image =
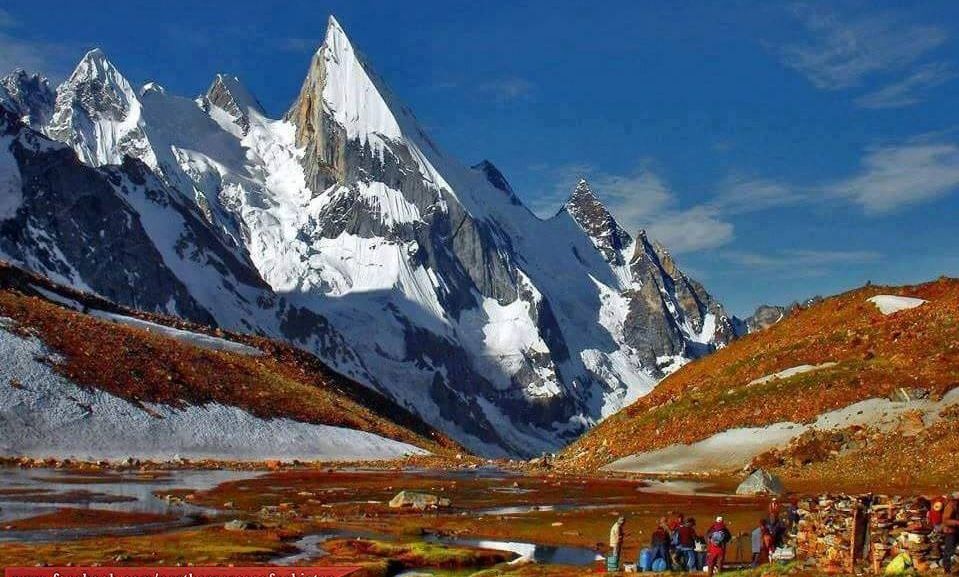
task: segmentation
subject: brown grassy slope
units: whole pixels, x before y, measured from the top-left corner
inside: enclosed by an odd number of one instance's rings
[[[809,422],[820,413],[840,408],[866,398],[887,396],[899,387],[920,387],[938,396],[959,385],[959,280],[944,278],[923,285],[903,287],[868,286],[841,294],[797,312],[767,330],[744,337],[718,352],[693,362],[662,381],[651,393],[599,425],[565,450],[560,462],[570,469],[591,470],[628,455],[661,448],[677,442],[691,443],[732,427],[761,426],[783,421]],[[885,316],[867,299],[882,293],[923,298],[930,301],[920,307]],[[802,364],[819,364],[831,361],[839,363],[834,367],[746,388],[749,381]]]
[[[61,287],[30,273],[0,262],[0,315],[15,319],[20,330],[37,336],[50,348],[65,358],[55,369],[78,384],[108,392],[134,402],[152,402],[174,406],[197,405],[213,402],[240,407],[261,418],[288,417],[299,421],[358,429],[415,445],[440,454],[463,450],[454,442],[384,396],[334,372],[314,356],[286,344],[259,337],[231,333],[159,315],[128,311],[100,298]],[[219,336],[259,348],[267,354],[255,357],[203,349],[154,333],[105,321],[70,309],[41,298],[31,285],[54,291],[89,307],[134,316],[169,326]]]

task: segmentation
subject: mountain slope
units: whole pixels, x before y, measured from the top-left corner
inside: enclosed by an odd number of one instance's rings
[[[456,444],[386,398],[334,373],[313,356],[284,344],[257,337],[226,333],[161,315],[138,314],[91,295],[73,291],[0,262],[0,313],[7,364],[2,385],[4,441],[0,445],[5,454],[76,456],[91,458],[146,457],[168,459],[173,455],[216,458],[365,458],[398,456],[423,449],[439,454],[459,449]],[[109,431],[133,424],[120,441]],[[34,351],[33,358],[23,358],[17,351]],[[16,429],[23,421],[32,423],[25,430]],[[37,365],[36,357],[48,359]]]
[[[944,279],[912,287],[867,286],[796,310],[778,323],[740,339],[712,355],[690,363],[661,382],[653,392],[607,420],[564,451],[561,462],[569,468],[675,472],[698,472],[737,469],[772,450],[758,461],[768,466],[785,466],[796,453],[833,436],[818,431],[840,431],[850,439],[811,458],[798,457],[799,462],[853,463],[870,455],[876,471],[897,471],[903,448],[923,439],[943,445],[944,432],[955,442],[954,420],[959,402],[959,279]],[[871,299],[881,295],[878,302],[907,303],[915,308],[883,312]],[[840,466],[828,470],[839,477],[864,474],[868,470],[858,466],[843,472]],[[929,474],[940,466],[925,458]],[[789,470],[790,478],[812,473]],[[915,428],[895,442],[911,422]],[[878,434],[871,444],[862,440]],[[901,297],[916,298],[920,301],[902,301]]]
[[[668,252],[641,233],[631,238],[584,181],[555,216],[542,221],[527,209],[496,167],[486,161],[469,168],[442,152],[357,51],[337,21],[331,17],[324,42],[313,57],[297,99],[282,120],[267,117],[255,97],[234,76],[218,74],[205,95],[195,100],[174,96],[153,82],[136,91],[99,49],[88,53],[58,92],[50,123],[31,128],[10,111],[11,161],[0,148],[0,161],[10,165],[0,250],[17,263],[132,306],[282,339],[319,355],[334,368],[397,402],[481,455],[528,455],[555,449],[650,390],[664,374],[734,339],[734,322],[702,287],[682,273]],[[138,246],[136,263],[112,263],[108,246],[125,247]],[[38,132],[71,146],[83,164],[67,159],[68,151],[44,139]],[[99,190],[100,204],[77,201],[78,190]],[[63,189],[68,179],[102,182],[102,186]],[[77,253],[75,237],[102,249]],[[49,220],[66,211],[64,222]]]
[[[48,123],[53,112],[55,101],[55,93],[50,87],[47,79],[37,74],[29,74],[22,69],[17,69],[0,80],[0,100],[7,101],[25,124],[36,128],[44,126]]]

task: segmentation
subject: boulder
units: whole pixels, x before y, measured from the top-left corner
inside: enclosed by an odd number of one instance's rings
[[[426,493],[407,491],[400,491],[389,503],[390,508],[396,508],[411,507],[415,509],[423,510],[429,508],[444,507],[448,507],[452,504],[449,499]]]
[[[260,527],[258,524],[250,521],[237,519],[224,523],[223,528],[228,531],[243,531],[259,529]]]
[[[784,488],[780,479],[776,476],[769,473],[763,469],[758,469],[751,474],[737,487],[736,494],[741,495],[780,495],[784,493]]]

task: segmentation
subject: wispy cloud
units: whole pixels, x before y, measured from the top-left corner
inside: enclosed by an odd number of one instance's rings
[[[721,183],[717,196],[710,204],[720,211],[727,214],[741,214],[760,211],[796,203],[803,199],[803,195],[793,187],[783,183],[757,176],[752,176],[741,174],[731,174]]]
[[[800,277],[823,276],[832,267],[862,265],[875,262],[883,257],[880,253],[872,251],[835,251],[813,250],[786,250],[772,253],[763,253],[747,251],[721,251],[720,258],[734,266],[756,271],[774,272],[781,275],[785,274],[792,277]]]
[[[920,138],[902,144],[877,147],[869,150],[861,162],[858,173],[846,179],[827,185],[824,189],[827,193],[850,200],[862,206],[867,213],[878,214],[891,212],[902,207],[937,198],[959,189],[959,147],[955,143],[928,140]]]
[[[948,140],[949,132],[918,136],[903,142],[865,149],[858,167],[846,177],[802,185],[792,184],[750,174],[732,173],[719,182],[712,198],[686,207],[661,174],[661,170],[650,160],[642,161],[635,170],[625,174],[613,174],[586,164],[572,164],[555,168],[536,166],[529,168],[541,173],[543,181],[549,183],[546,192],[530,201],[530,208],[542,217],[553,216],[581,178],[586,178],[594,191],[622,226],[632,233],[642,228],[676,253],[713,249],[727,245],[735,239],[735,219],[741,215],[790,206],[834,205],[851,204],[860,207],[867,216],[879,216],[942,197],[959,189],[959,145]],[[823,268],[875,257],[872,253],[825,253],[794,251],[775,256],[752,253],[727,253],[726,258],[741,265],[773,267],[798,262],[807,267]]]
[[[33,72],[46,72],[50,67],[50,47],[17,38],[10,33],[18,26],[16,18],[4,9],[0,8],[0,76],[16,68],[21,68]]]
[[[277,49],[281,51],[303,53],[310,53],[316,51],[322,43],[322,38],[291,37],[281,38],[275,40],[275,45]]]
[[[784,63],[802,73],[817,87],[828,90],[844,89],[860,85],[864,79],[871,74],[901,70],[911,65],[932,50],[942,45],[948,38],[947,32],[939,26],[911,23],[898,13],[887,12],[842,16],[828,7],[799,4],[794,7],[794,13],[804,26],[810,37],[808,41],[784,46],[780,52]]]
[[[0,76],[16,68],[22,68],[31,72],[36,72],[50,76],[55,80],[65,75],[66,70],[62,65],[62,47],[57,45],[36,43],[16,37],[13,32],[18,28],[19,24],[15,18],[7,11],[0,9]]]
[[[916,104],[922,101],[928,91],[945,83],[954,78],[956,74],[946,62],[937,62],[924,65],[905,78],[872,92],[859,97],[854,101],[859,107],[875,109],[899,108]]]
[[[496,102],[501,103],[528,98],[531,96],[534,87],[531,82],[525,79],[517,77],[511,77],[491,80],[484,82],[479,85],[479,91],[493,98]]]
[[[548,193],[537,198],[530,204],[534,212],[544,217],[552,216],[571,192],[579,178],[586,178],[594,191],[621,225],[632,234],[643,228],[653,238],[661,242],[676,254],[710,249],[730,243],[734,237],[734,226],[722,218],[721,212],[714,206],[705,204],[683,208],[677,195],[659,174],[651,160],[646,160],[633,170],[625,174],[609,173],[584,164],[572,164],[545,171],[544,177],[553,181]]]
[[[660,241],[672,252],[679,254],[716,248],[727,244],[734,239],[734,225],[724,219],[720,213],[708,206],[700,205],[684,210],[670,211],[657,215],[644,226],[650,236]]]

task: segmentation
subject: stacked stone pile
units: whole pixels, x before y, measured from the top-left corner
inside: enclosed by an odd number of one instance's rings
[[[908,552],[918,570],[940,567],[942,557],[941,534],[927,523],[927,515],[930,503],[924,498],[910,499],[899,497],[880,496],[873,497],[870,509],[870,544],[874,570],[880,570],[899,553]]]
[[[851,569],[857,556],[854,552],[853,541],[855,534],[854,529],[858,518],[866,512],[862,498],[845,495],[824,495],[814,499],[806,499],[799,503],[800,520],[796,536],[796,550],[800,557],[811,561],[825,570]]]
[[[942,535],[928,523],[929,500],[922,498],[909,498],[880,495],[824,495],[817,498],[805,499],[799,502],[800,521],[795,535],[797,555],[808,563],[829,572],[851,570],[860,562],[866,562],[875,573],[883,572],[886,566],[901,553],[908,553],[915,568],[921,571],[942,567]]]

